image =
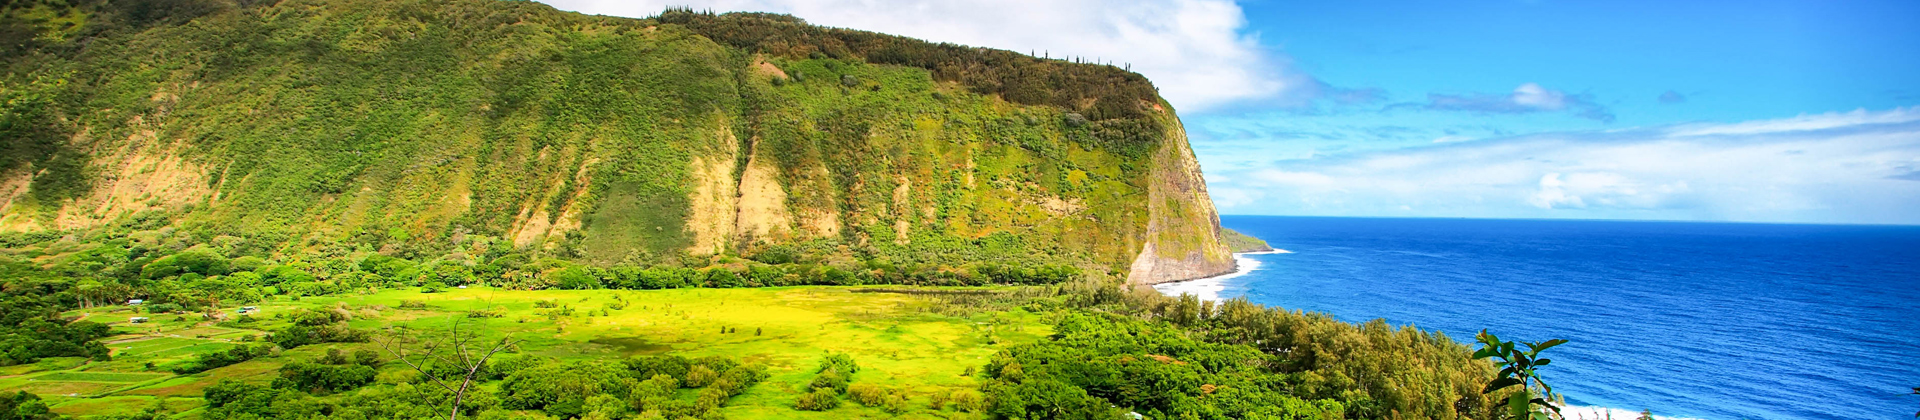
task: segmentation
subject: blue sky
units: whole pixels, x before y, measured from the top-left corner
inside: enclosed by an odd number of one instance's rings
[[[1920,6],[1920,1],[1433,1],[1027,0],[936,1],[932,0],[701,0],[697,1],[551,0],[558,8],[601,14],[647,17],[669,4],[724,11],[746,10],[790,13],[815,23],[895,33],[941,41],[1125,63],[1151,78],[1181,113],[1217,204],[1225,214],[1692,220],[1771,222],[1920,224],[1920,107]]]
[[[1248,24],[1267,50],[1290,59],[1296,69],[1337,90],[1369,92],[1371,101],[1348,103],[1323,99],[1307,105],[1232,104],[1185,117],[1223,213],[1432,217],[1598,218],[1835,223],[1920,223],[1920,183],[1897,178],[1920,165],[1920,138],[1910,124],[1872,127],[1893,138],[1883,147],[1862,149],[1860,136],[1833,130],[1756,133],[1719,142],[1688,141],[1663,135],[1674,127],[1827,116],[1840,121],[1858,109],[1896,121],[1920,100],[1920,10],[1920,2],[1561,2],[1545,1],[1423,2],[1401,1],[1303,2],[1241,2]],[[1600,183],[1579,201],[1542,202],[1542,180],[1556,172],[1561,183],[1576,173]],[[1413,157],[1453,163],[1415,170],[1364,171],[1353,162]],[[1802,154],[1709,159],[1780,139],[1787,134]],[[1685,144],[1695,155],[1685,156],[1622,153],[1624,144]],[[1249,181],[1263,173],[1345,174],[1313,183]],[[1517,104],[1522,86],[1544,95],[1563,94],[1560,106],[1532,107]],[[1544,141],[1557,143],[1522,154],[1481,155],[1478,150]],[[1487,167],[1511,167],[1514,173],[1504,177],[1475,177]],[[1880,172],[1835,170],[1879,165]],[[1793,177],[1759,176],[1771,172],[1795,172]]]

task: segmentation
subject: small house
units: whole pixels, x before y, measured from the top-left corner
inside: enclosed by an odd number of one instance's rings
[[[131,299],[127,301],[127,305],[140,305],[144,303],[144,299]]]
[[[131,317],[129,320],[130,323],[134,323],[136,324],[141,323],[145,323],[149,321],[149,317]]]

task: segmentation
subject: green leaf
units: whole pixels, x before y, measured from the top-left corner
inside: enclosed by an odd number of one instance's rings
[[[1513,418],[1518,419],[1529,418],[1530,407],[1529,400],[1529,393],[1524,390],[1511,394],[1508,398],[1507,404],[1510,412]]]
[[[1551,361],[1551,359],[1539,359],[1532,365],[1536,367],[1548,365]]]
[[[1483,390],[1483,394],[1489,394],[1495,391],[1516,385],[1522,384],[1516,378],[1503,377],[1490,382]]]
[[[1536,352],[1545,350],[1549,348],[1570,342],[1564,339],[1553,339],[1539,344],[1535,349]]]
[[[1533,398],[1530,402],[1541,406],[1551,410],[1556,413],[1560,413],[1560,408],[1549,401],[1542,398]]]

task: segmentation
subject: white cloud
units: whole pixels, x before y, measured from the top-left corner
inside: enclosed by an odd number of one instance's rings
[[[690,6],[696,10],[777,12],[791,14],[817,24],[903,35],[936,41],[988,47],[1060,57],[1076,56],[1121,65],[1131,62],[1133,70],[1149,77],[1172,104],[1184,111],[1200,111],[1237,101],[1327,96],[1335,99],[1364,91],[1339,91],[1292,69],[1287,60],[1265,51],[1245,29],[1247,22],[1241,9],[1230,0],[1158,0],[1136,1],[1081,0],[985,0],[963,1],[911,0],[547,0],[557,8],[588,13],[634,17],[653,16],[668,6]]]
[[[1887,124],[1920,121],[1920,108],[1896,108],[1886,112],[1871,112],[1864,109],[1858,109],[1845,113],[1831,112],[1823,114],[1803,115],[1791,118],[1753,121],[1734,124],[1715,125],[1709,124],[1679,127],[1672,133],[1677,136],[1744,135],[1816,130],[1867,124]]]
[[[1552,209],[1557,205],[1584,208],[1586,204],[1576,195],[1567,195],[1564,186],[1565,182],[1561,181],[1559,173],[1550,173],[1543,176],[1539,182],[1540,189],[1529,201],[1532,205],[1545,209]]]
[[[1610,123],[1615,117],[1606,107],[1595,102],[1591,95],[1573,94],[1546,88],[1536,83],[1529,82],[1516,87],[1511,93],[1505,94],[1472,93],[1468,94],[1429,94],[1428,102],[1420,106],[1432,110],[1444,110],[1514,114],[1546,112],[1570,111],[1581,117]]]
[[[1234,198],[1221,205],[1223,213],[1372,216],[1406,215],[1405,205],[1421,216],[1655,219],[1843,223],[1920,223],[1920,161],[1920,110],[1904,108],[1878,112],[1861,111],[1715,125],[1695,124],[1606,131],[1554,133],[1438,144],[1404,149],[1281,161],[1215,176],[1209,190]]]
[[[1525,83],[1515,89],[1511,97],[1514,103],[1523,106],[1546,110],[1561,110],[1566,108],[1566,96],[1563,92],[1548,90],[1535,83]]]

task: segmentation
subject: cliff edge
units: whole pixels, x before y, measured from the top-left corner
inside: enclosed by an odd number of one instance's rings
[[[581,15],[530,2],[479,0],[289,0],[274,2],[179,0],[160,8],[141,2],[24,1],[3,6],[0,105],[0,232],[41,238],[163,229],[232,253],[382,253],[474,265],[475,255],[511,252],[599,265],[704,265],[739,259],[940,276],[999,265],[1061,264],[1146,284],[1203,277],[1233,270],[1232,258],[1179,118],[1145,77],[1122,68],[813,25],[792,16],[757,13],[714,14],[672,9],[646,19]]]

